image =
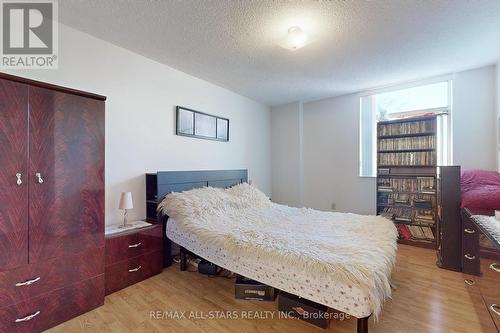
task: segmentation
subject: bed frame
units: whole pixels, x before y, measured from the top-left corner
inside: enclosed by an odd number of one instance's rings
[[[158,181],[157,190],[159,201],[166,195],[172,192],[178,192],[207,186],[225,188],[233,186],[244,182],[248,182],[248,170],[244,169],[242,170],[224,170],[202,171],[162,171],[157,173]],[[181,271],[187,270],[187,255],[192,255],[197,256],[180,246],[180,267]],[[368,333],[368,317],[357,318],[357,333]],[[171,257],[171,241],[167,238],[164,231],[165,256]],[[159,221],[162,221],[166,224],[168,220],[168,216],[158,216]]]

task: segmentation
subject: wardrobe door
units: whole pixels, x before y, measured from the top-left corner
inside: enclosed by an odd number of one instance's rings
[[[28,199],[27,173],[28,147],[28,86],[7,80],[0,79],[0,271],[11,269],[28,263],[28,215],[27,211]]]
[[[64,255],[68,255],[104,246],[104,102],[89,98],[37,87],[30,87],[29,95],[30,103],[29,124],[30,146],[29,174],[30,182],[29,200],[30,240],[29,255],[30,263]]]

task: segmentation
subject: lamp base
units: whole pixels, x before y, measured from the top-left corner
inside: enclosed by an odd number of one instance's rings
[[[126,208],[124,211],[123,222],[123,224],[118,227],[121,228],[126,228],[134,226],[132,225],[134,224],[129,224],[128,221],[128,212]]]

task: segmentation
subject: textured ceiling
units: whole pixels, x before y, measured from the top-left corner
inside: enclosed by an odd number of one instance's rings
[[[468,0],[374,1],[316,1],[174,0],[155,1],[137,0],[61,0],[59,4],[60,21],[65,24],[190,74],[267,104],[273,105],[300,100],[305,101],[340,95],[369,88],[472,68],[495,63],[500,59],[500,0],[472,1]],[[315,39],[312,43],[294,52],[281,48],[278,44],[288,28],[297,24]]]

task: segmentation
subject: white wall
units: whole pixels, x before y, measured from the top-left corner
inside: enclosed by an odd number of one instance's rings
[[[454,164],[462,166],[462,169],[477,169],[496,170],[496,97],[495,86],[496,66],[490,66],[482,68],[458,73],[454,75],[453,82],[453,160]]]
[[[333,203],[336,211],[363,213],[376,213],[376,184],[374,178],[362,178],[358,177],[359,159],[359,102],[360,94],[352,94],[303,104],[303,169],[304,189],[303,193],[305,206],[331,211]],[[495,124],[495,71],[499,71],[493,66],[463,72],[453,75],[454,92],[453,101],[453,132],[454,163],[467,168],[496,169]],[[273,193],[289,186],[276,178],[273,184]],[[291,137],[290,128],[281,130]],[[273,174],[280,171],[273,169]]]
[[[247,168],[254,184],[270,195],[271,189],[270,130],[270,114],[269,107],[131,52],[68,27],[60,25],[59,70],[41,70],[9,71],[9,73],[104,95],[108,97],[106,104],[106,224],[120,220],[121,212],[117,210],[120,191],[132,191],[136,208],[130,212],[131,218],[145,218],[145,186],[144,173],[162,170],[228,169]],[[230,142],[226,143],[175,136],[174,110],[175,104],[230,118]]]
[[[302,157],[302,103],[297,102],[284,105],[276,106],[271,108],[272,175],[272,200],[275,202],[289,205],[299,207],[303,206]]]
[[[357,94],[343,96],[304,104],[304,200],[305,206],[323,210],[333,210],[366,214],[373,213],[376,207],[375,196],[375,178],[359,178],[359,98]]]

